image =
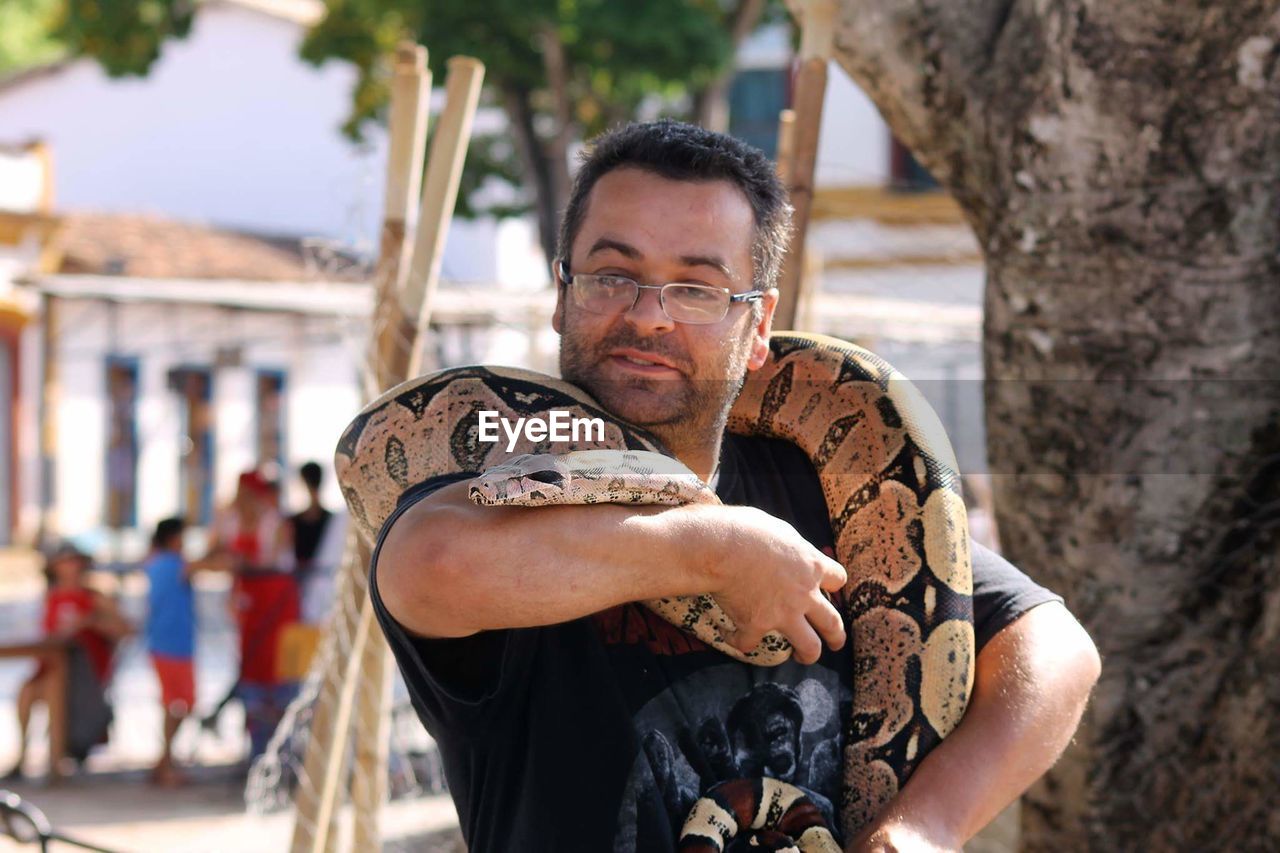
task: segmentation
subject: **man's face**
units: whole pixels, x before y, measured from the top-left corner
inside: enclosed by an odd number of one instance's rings
[[[592,314],[575,305],[563,284],[559,289],[553,326],[561,335],[561,376],[583,387],[616,416],[651,430],[675,452],[716,439],[747,370],[759,368],[768,356],[768,330],[776,300],[776,290],[765,295],[763,317],[754,323],[750,304],[735,303],[721,322],[703,325],[678,323],[665,316],[655,290],[643,290],[633,309],[612,315]],[[669,180],[635,168],[620,168],[603,176],[591,190],[583,222],[567,260],[571,274],[618,274],[648,285],[681,282],[707,284],[741,293],[753,289],[751,249],[755,224],[751,206],[744,194],[729,181],[686,182]]]

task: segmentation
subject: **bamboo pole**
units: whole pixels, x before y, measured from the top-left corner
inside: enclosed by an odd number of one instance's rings
[[[377,383],[384,387],[415,374],[421,369],[422,346],[441,263],[441,255],[454,207],[484,71],[483,65],[470,57],[450,59],[446,102],[432,146],[412,248],[407,258],[397,267],[396,286],[386,286],[379,295],[398,302],[406,321],[416,317],[417,323],[389,325],[375,331],[380,340],[376,353],[391,352],[392,358],[374,365]],[[320,853],[333,845],[340,777],[345,761],[358,680],[367,685],[361,692],[362,735],[357,744],[357,779],[352,790],[357,812],[355,850],[378,847],[376,820],[372,819],[385,790],[385,706],[389,698],[387,652],[383,636],[366,628],[372,620],[372,604],[364,585],[357,586],[352,602],[361,612],[350,648],[334,658],[333,669],[341,669],[342,683],[331,725],[308,745],[308,766],[315,760],[322,765],[310,779],[323,777],[313,820],[314,834],[300,849]],[[367,547],[360,541],[355,565],[363,568],[370,562]],[[294,850],[298,852],[304,815],[300,809],[295,829]],[[375,733],[365,731],[364,720],[376,719]],[[389,335],[397,336],[393,344],[381,342]],[[400,360],[406,348],[410,354],[406,363]],[[403,197],[412,200],[417,193],[406,192]]]
[[[410,267],[414,243],[409,225],[416,210],[421,190],[423,167],[422,155],[426,140],[432,77],[427,68],[427,50],[419,45],[404,43],[398,47],[392,83],[389,127],[391,131],[384,199],[384,217],[381,237],[371,364],[379,392],[405,378],[412,351],[412,340],[417,315],[406,312],[399,290],[404,271]]]
[[[786,174],[791,203],[795,211],[793,232],[781,275],[779,301],[773,324],[775,329],[789,329],[793,327],[804,281],[804,244],[814,192],[813,180],[827,79],[827,65],[833,49],[835,8],[834,0],[804,0],[801,13],[802,38],[793,105],[795,116],[793,151]]]
[[[410,324],[407,341],[397,349],[396,360],[382,377],[385,385],[393,385],[422,371],[423,342],[427,336],[431,298],[438,280],[444,246],[456,201],[460,178],[483,79],[484,65],[471,58],[454,58],[449,61],[445,109],[442,113],[433,145],[407,276],[401,276],[402,285],[396,292],[397,304],[410,305],[420,295],[416,324]],[[380,845],[376,820],[368,819],[380,805],[386,791],[388,754],[390,687],[389,650],[382,632],[370,633],[362,651],[360,704],[356,743],[356,763],[352,794],[355,809],[354,850],[377,849]],[[415,317],[412,307],[404,309],[406,321]],[[441,159],[449,166],[444,174],[436,165]],[[399,360],[405,350],[410,351],[406,365]],[[364,608],[372,606],[366,596]]]
[[[358,608],[363,604],[357,584],[360,571],[356,544],[349,542],[335,583],[335,601],[342,605],[339,611],[331,614],[332,623],[322,638],[322,645],[317,654],[322,669],[313,708],[303,768],[294,796],[296,810],[294,830],[290,848],[293,853],[306,853],[311,850],[319,831],[317,820],[320,809],[320,791],[315,782],[324,778],[329,745],[332,741],[334,730],[334,713],[339,701],[342,664],[349,654],[358,623]],[[336,849],[336,813],[325,828],[324,850]]]
[[[56,466],[58,433],[59,372],[58,300],[51,294],[46,293],[42,295],[41,376],[41,389],[38,412],[40,435],[40,508],[35,543],[37,548],[43,547],[55,537],[58,527],[57,508]]]
[[[816,303],[822,288],[822,277],[824,266],[822,253],[816,249],[806,250],[804,262],[804,279],[797,308],[796,322],[794,328],[801,331],[818,332],[824,331],[817,327]]]
[[[429,155],[411,262],[401,292],[406,315],[415,319],[418,332],[409,365],[415,375],[423,366],[426,334],[435,291],[438,284],[444,248],[456,200],[464,161],[484,76],[484,66],[480,61],[469,57],[454,57],[449,60],[446,84],[446,107],[439,120]]]
[[[410,322],[407,341],[396,349],[396,361],[389,363],[382,379],[387,386],[397,383],[422,371],[423,344],[427,336],[432,296],[438,281],[444,247],[450,225],[484,73],[484,64],[471,58],[459,57],[449,60],[445,104],[432,145],[411,254],[396,290],[397,304],[404,306],[404,318]],[[371,819],[384,796],[389,745],[388,714],[390,698],[389,653],[382,632],[370,632],[351,654],[360,657],[361,686],[352,797],[355,810],[354,851],[380,848],[376,819]],[[371,602],[366,595],[361,616],[371,612]],[[406,348],[410,353],[406,364],[400,360]]]
[[[332,834],[328,830],[336,821],[339,785],[346,765],[347,737],[337,736],[330,740],[325,757],[325,768],[319,799],[319,807],[316,818],[317,831],[312,840],[310,853],[324,853],[331,843]],[[349,732],[363,649],[367,644],[373,620],[372,600],[366,596],[361,608],[353,644],[353,654],[344,661],[342,686],[334,718],[334,731],[339,734]]]
[[[420,192],[431,88],[426,49],[410,42],[397,47],[391,89],[388,160],[379,260],[375,275],[376,297],[367,386],[365,392],[369,399],[401,378],[412,350],[413,324],[405,318],[396,287],[409,258],[412,243],[407,239]],[[359,659],[370,684],[360,692],[361,739],[385,743],[387,732],[379,721],[383,691],[377,689],[377,682],[389,682],[388,651],[380,634],[359,652],[355,651],[359,615],[367,597],[363,574],[372,555],[359,537],[353,537],[342,565],[333,625],[329,633],[330,653],[318,658],[326,663],[313,710],[310,737],[304,761],[305,784],[299,785],[295,799],[297,809],[291,851],[330,850],[336,846],[336,806],[324,798],[338,793],[314,788],[314,780],[327,778],[333,745],[341,740],[344,756],[348,733],[334,711],[340,699],[339,680],[345,662]],[[357,842],[368,835],[377,836],[377,813],[385,794],[385,747],[363,748],[364,762],[358,765],[352,794],[358,817],[356,824]],[[362,724],[372,718],[369,729]]]
[[[360,677],[356,699],[354,738],[354,765],[351,793],[354,816],[352,851],[381,850],[379,814],[388,794],[388,770],[390,746],[391,654],[385,638],[379,630],[372,630],[366,639],[359,664]],[[361,609],[372,607],[371,598],[366,594]]]
[[[375,327],[377,359],[373,368],[380,391],[406,378],[408,361],[411,357],[415,331],[411,316],[405,313],[398,288],[402,272],[411,262],[410,226],[421,191],[431,83],[425,47],[405,42],[397,51],[396,71],[392,84],[392,122],[401,132],[392,138],[386,184],[381,256],[391,262],[378,284],[385,289],[376,302],[386,322]],[[362,651],[359,670],[362,674],[357,695],[355,739],[355,765],[352,780],[352,802],[355,815],[352,850],[380,849],[379,812],[386,797],[389,748],[390,652],[380,631],[371,632]],[[369,565],[371,555],[363,543],[357,542],[361,570]],[[362,606],[368,607],[367,590]]]
[[[789,187],[794,164],[795,111],[791,109],[785,109],[780,112],[779,118],[778,141],[776,163],[779,178],[784,186]]]

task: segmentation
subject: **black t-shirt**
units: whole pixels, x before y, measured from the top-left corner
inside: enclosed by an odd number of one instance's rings
[[[370,589],[376,613],[403,674],[416,712],[437,742],[469,851],[496,851],[674,851],[679,829],[695,799],[712,784],[731,778],[767,775],[802,786],[831,818],[839,803],[842,724],[851,703],[851,643],[838,652],[826,648],[817,664],[758,667],[740,663],[702,644],[636,603],[557,625],[486,632],[462,639],[428,640],[411,635],[387,614],[373,574]],[[830,553],[832,537],[817,476],[804,453],[786,441],[726,436],[717,492],[725,503],[755,506],[792,523],[811,543]],[[1032,606],[1061,599],[1034,583],[1005,560],[975,543],[973,549],[975,626],[978,647]],[[456,477],[429,482],[407,494],[384,528],[382,535],[405,508]]]

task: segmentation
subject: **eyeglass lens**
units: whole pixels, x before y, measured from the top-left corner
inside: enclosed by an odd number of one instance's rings
[[[714,323],[724,318],[731,303],[729,294],[720,289],[698,285],[673,283],[663,286],[660,303],[668,317],[679,322],[692,323]],[[613,313],[628,310],[636,303],[640,290],[638,283],[621,277],[578,275],[574,277],[573,288],[578,306],[596,313]]]

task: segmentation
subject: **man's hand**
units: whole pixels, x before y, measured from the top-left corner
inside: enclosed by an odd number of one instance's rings
[[[752,651],[768,631],[778,631],[791,642],[797,662],[811,664],[820,658],[823,639],[833,649],[840,649],[846,640],[842,617],[823,593],[840,590],[848,580],[845,568],[807,542],[790,524],[754,508],[721,506],[702,509],[713,516],[712,522],[731,532],[732,542],[715,552],[722,557],[712,568],[714,584],[710,592],[738,628],[728,640],[742,653]]]

